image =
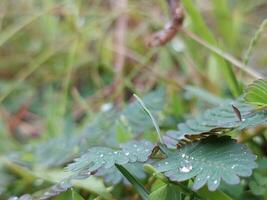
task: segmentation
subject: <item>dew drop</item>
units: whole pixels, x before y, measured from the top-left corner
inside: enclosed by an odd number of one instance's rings
[[[187,166],[189,167],[184,166],[184,167],[179,168],[180,172],[185,173],[187,173],[191,171],[192,170],[192,166]]]
[[[185,154],[182,154],[182,158],[186,157],[185,156]]]
[[[213,183],[216,184],[219,182],[216,180],[214,180]]]
[[[129,152],[126,152],[125,155],[128,156],[129,154]]]
[[[136,149],[137,145],[136,144],[133,145]]]
[[[101,108],[102,111],[105,112],[109,111],[112,107],[113,105],[110,103],[106,103],[108,104],[103,104]]]
[[[103,158],[105,156],[102,154],[101,153],[100,158]]]
[[[117,150],[116,152],[115,150],[114,154],[118,154]]]
[[[170,164],[166,161],[165,164],[166,165]]]
[[[243,118],[241,121],[244,122],[246,119]]]
[[[17,197],[13,197],[9,198],[9,200],[19,200],[19,198]]]
[[[236,166],[237,165],[232,165],[231,169],[234,169]]]
[[[211,177],[208,175],[207,178],[208,179]]]
[[[49,192],[45,192],[44,195],[47,196],[51,194]]]

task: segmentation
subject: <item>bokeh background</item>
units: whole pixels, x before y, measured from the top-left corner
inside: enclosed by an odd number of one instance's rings
[[[10,196],[34,192],[48,185],[35,177],[27,174],[19,168],[20,164],[27,166],[40,174],[40,169],[50,170],[62,167],[91,145],[104,144],[112,146],[132,138],[146,137],[156,140],[151,134],[142,134],[153,127],[142,118],[143,113],[131,104],[133,92],[142,96],[151,93],[146,102],[162,123],[162,129],[167,129],[186,117],[188,113],[198,113],[223,98],[231,98],[241,96],[244,86],[252,82],[255,78],[241,71],[233,65],[194,40],[186,32],[181,32],[166,45],[160,47],[148,48],[147,42],[153,33],[162,29],[170,19],[167,2],[162,0],[41,0],[0,0],[0,142],[1,166],[6,166],[0,169],[0,196],[3,200]],[[267,15],[267,0],[201,0],[191,1],[183,0],[186,13],[183,27],[214,46],[228,53],[261,74],[266,74],[267,57],[266,55],[267,33],[264,29],[251,47],[250,42]],[[111,120],[117,119],[126,122],[117,112],[122,112],[129,117],[132,127]],[[130,117],[135,114],[142,120],[135,122]],[[246,58],[247,49],[251,49],[251,54]],[[54,182],[53,178],[48,178],[48,182]],[[91,191],[90,187],[84,187],[86,191]],[[7,161],[7,156],[15,162]],[[116,118],[112,113],[116,111]]]

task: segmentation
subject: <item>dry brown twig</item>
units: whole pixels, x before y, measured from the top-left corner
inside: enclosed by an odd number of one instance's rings
[[[164,45],[174,38],[177,32],[179,32],[182,28],[183,23],[184,19],[184,10],[180,2],[180,0],[167,0],[168,2],[169,8],[171,15],[171,19],[170,23],[167,24],[164,29],[158,32],[153,34],[148,41],[148,46],[151,47],[155,47]]]

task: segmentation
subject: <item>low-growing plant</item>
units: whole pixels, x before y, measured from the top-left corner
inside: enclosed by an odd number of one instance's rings
[[[266,2],[221,0],[209,1],[180,0],[133,1],[121,0],[86,0],[72,1],[56,0],[30,1],[9,0],[0,2],[0,79],[0,125],[0,200],[43,200],[47,199],[62,200],[138,200],[189,200],[193,199],[226,200],[267,199],[267,131],[267,81],[264,70],[259,67],[267,63],[259,47],[265,40],[266,20],[258,10],[266,8]],[[255,15],[259,22],[258,30],[254,27]],[[165,20],[169,21],[163,26]]]
[[[253,169],[257,168],[256,157],[246,145],[241,144],[242,138],[238,141],[228,135],[238,137],[238,133],[248,128],[266,125],[267,121],[266,99],[267,95],[267,80],[257,80],[247,88],[244,96],[234,101],[228,100],[217,108],[209,109],[199,116],[177,125],[178,131],[168,131],[163,137],[155,119],[142,100],[137,96],[135,96],[145,112],[148,114],[156,130],[158,137],[158,143],[152,143],[147,140],[131,140],[120,145],[120,148],[98,147],[93,147],[69,164],[66,169],[71,175],[50,188],[38,197],[40,199],[47,199],[60,193],[65,191],[73,186],[72,181],[86,179],[92,176],[103,176],[107,182],[119,183],[119,171],[127,181],[129,181],[142,199],[182,199],[185,197],[192,199],[233,199],[225,193],[217,190],[223,182],[227,184],[234,185],[240,183],[241,177],[248,177],[252,175]],[[134,171],[142,170],[142,168],[134,167],[141,163],[144,165],[144,169],[148,174],[148,180],[152,186],[150,191],[136,176]],[[28,195],[24,195],[19,199],[29,199],[36,198]],[[249,183],[253,187],[258,187],[256,181]],[[81,196],[76,199],[83,199]]]

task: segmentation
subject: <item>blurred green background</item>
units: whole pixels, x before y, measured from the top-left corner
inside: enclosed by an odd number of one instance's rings
[[[185,118],[185,113],[196,113],[206,108],[220,97],[227,98],[237,97],[242,94],[244,85],[251,83],[255,78],[241,71],[232,64],[192,39],[184,32],[178,33],[174,39],[164,46],[150,49],[146,44],[151,34],[163,28],[169,20],[169,13],[166,0],[76,0],[0,0],[0,152],[3,163],[11,168],[12,173],[8,173],[3,169],[0,173],[0,194],[4,200],[9,196],[30,193],[44,187],[37,184],[32,188],[32,175],[24,177],[13,168],[21,165],[6,163],[5,156],[9,156],[17,162],[30,162],[32,169],[39,165],[36,157],[43,161],[49,159],[57,151],[56,149],[43,153],[31,149],[32,145],[38,147],[47,146],[46,140],[53,143],[48,147],[63,144],[65,148],[78,146],[71,143],[88,124],[94,123],[103,125],[109,121],[100,115],[99,121],[95,121],[101,112],[114,108],[118,110],[127,109],[128,102],[132,101],[132,93],[143,95],[155,90],[164,88],[164,103],[159,103],[164,109],[164,116],[159,115],[159,119],[163,119],[162,128],[174,127],[176,122]],[[251,41],[261,24],[267,16],[267,0],[198,0],[194,1],[182,0],[186,13],[184,29],[188,30],[215,47],[228,53],[263,75],[267,75],[267,58],[266,54],[267,32],[263,30],[250,46]],[[116,142],[121,142],[136,137],[124,125],[115,126]],[[66,153],[71,156],[54,166],[61,167],[82,150],[74,149]],[[198,88],[206,89],[215,99],[210,98]],[[88,143],[102,144],[93,138]],[[59,154],[51,163],[63,156]],[[196,100],[191,96],[198,96],[201,100]],[[22,158],[17,152],[23,152]],[[251,50],[247,57],[245,53]],[[159,106],[157,111],[162,111]],[[89,144],[83,148],[89,148]],[[26,152],[32,152],[29,156]]]

